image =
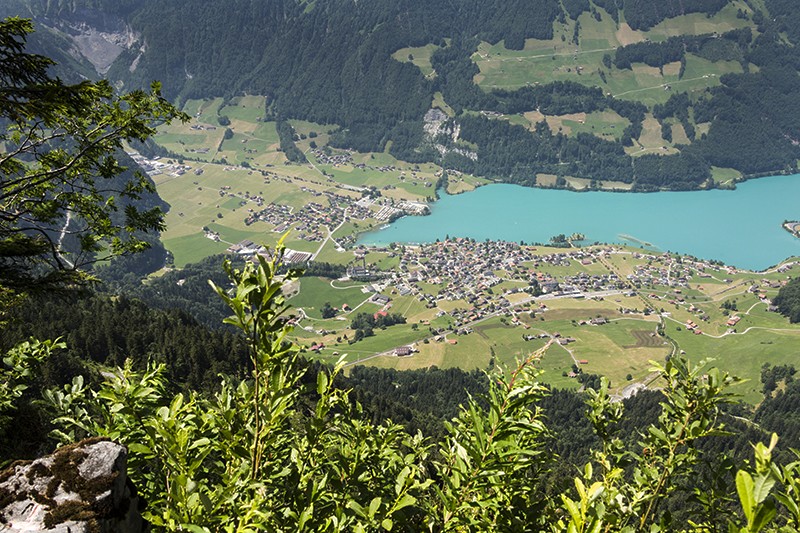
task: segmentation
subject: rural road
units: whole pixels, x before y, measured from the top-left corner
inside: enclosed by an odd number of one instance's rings
[[[341,228],[345,222],[348,212],[349,208],[345,208],[343,213],[342,220],[336,228],[331,231],[329,227],[325,226],[328,231],[328,235],[323,241],[320,245],[316,252],[312,255],[312,260],[315,260],[324,247],[331,239],[333,234]]]

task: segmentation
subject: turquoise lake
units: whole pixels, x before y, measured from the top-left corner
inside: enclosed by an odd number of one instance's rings
[[[363,244],[384,245],[391,243],[423,243],[453,237],[546,243],[553,235],[579,233],[586,235],[586,242],[624,243],[639,246],[640,242],[625,240],[625,236],[652,244],[652,249],[682,253],[706,259],[716,259],[741,268],[763,270],[791,256],[800,256],[800,241],[782,228],[783,220],[800,220],[800,174],[756,179],[738,184],[736,190],[645,193],[578,192],[530,188],[505,184],[491,184],[460,195],[441,194],[441,199],[431,206],[431,215],[424,217],[404,217],[382,230],[364,234],[358,241]]]

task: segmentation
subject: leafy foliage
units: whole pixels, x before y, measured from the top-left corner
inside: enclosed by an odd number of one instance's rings
[[[213,286],[234,314],[225,321],[242,332],[249,347],[250,377],[243,381],[226,378],[212,397],[194,393],[169,395],[161,366],[135,372],[130,365],[116,371],[96,393],[86,388],[81,377],[62,388],[48,391],[45,398],[59,413],[55,435],[65,443],[87,435],[106,435],[129,446],[131,474],[149,502],[147,518],[163,530],[220,531],[290,530],[295,531],[420,531],[671,531],[676,528],[664,506],[678,486],[692,482],[700,458],[698,443],[721,433],[720,410],[735,400],[728,388],[739,380],[704,364],[693,366],[677,356],[656,368],[664,382],[660,415],[631,447],[616,435],[624,405],[610,401],[607,381],[589,394],[588,417],[600,442],[580,476],[573,478],[574,490],[544,498],[541,491],[558,461],[548,445],[548,431],[540,405],[548,391],[537,383],[534,364],[548,346],[532,355],[511,372],[492,374],[485,397],[468,399],[438,444],[407,434],[398,424],[365,422],[359,405],[348,400],[349,393],[334,386],[343,366],[319,372],[314,380],[303,379],[309,369],[287,337],[292,327],[286,318],[282,285],[300,274],[289,270],[284,279],[275,278],[282,250],[280,246],[274,260],[247,264],[241,269],[225,266],[234,286],[229,290]],[[772,463],[772,446],[757,445],[755,469],[740,469],[735,478],[743,519],[729,512],[725,519],[739,531],[763,531],[777,519],[776,501],[783,502],[782,520],[797,523],[798,462],[781,467]],[[717,528],[715,503],[707,498],[688,523],[693,532]],[[305,390],[317,398],[308,408],[300,399]]]
[[[88,278],[82,268],[98,259],[97,253],[112,256],[143,250],[148,244],[137,233],[161,230],[162,216],[159,206],[143,209],[132,201],[153,190],[152,182],[139,174],[126,181],[115,179],[126,170],[116,156],[125,140],[145,140],[154,132],[154,124],[184,117],[161,96],[159,86],[155,83],[149,92],[139,90],[117,97],[108,82],[85,82],[69,86],[48,74],[52,60],[25,51],[26,36],[33,30],[30,21],[17,18],[0,20],[0,121],[5,125],[0,138],[0,297],[11,297],[31,291],[50,291],[83,282]]]
[[[218,294],[228,303],[234,314],[225,321],[243,332],[250,347],[252,374],[248,381],[225,380],[219,392],[209,399],[194,393],[166,398],[162,367],[153,367],[140,374],[129,367],[121,370],[96,394],[86,390],[79,378],[63,389],[48,392],[48,400],[63,413],[57,422],[65,428],[56,433],[64,442],[92,432],[121,440],[130,447],[132,474],[151,502],[148,517],[157,527],[168,529],[254,531],[259,529],[307,531],[390,528],[394,520],[409,522],[416,499],[413,495],[424,488],[419,460],[425,449],[418,437],[409,437],[396,425],[377,427],[361,422],[347,400],[347,393],[332,388],[331,381],[342,369],[319,373],[314,386],[319,398],[311,413],[300,418],[298,399],[303,386],[301,379],[306,371],[295,346],[285,340],[292,327],[285,320],[281,284],[299,275],[291,270],[281,282],[275,278],[276,262],[262,259],[258,265],[247,264],[243,270],[227,269],[236,285],[231,293],[216,286]]]
[[[14,401],[19,398],[28,387],[27,382],[38,365],[43,361],[48,358],[53,350],[64,347],[64,343],[49,341],[42,342],[31,340],[20,344],[8,351],[2,361],[4,366],[0,368],[0,428],[5,424],[4,415],[14,408]]]

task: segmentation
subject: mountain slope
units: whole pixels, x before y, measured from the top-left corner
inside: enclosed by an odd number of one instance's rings
[[[277,0],[262,3],[251,0],[173,0],[167,4],[150,0],[59,0],[15,0],[42,23],[77,43],[110,36],[111,44],[91,60],[109,71],[105,75],[131,89],[161,79],[166,95],[177,100],[244,94],[268,95],[267,116],[295,118],[343,127],[332,143],[365,151],[382,151],[390,144],[394,156],[411,161],[434,160],[448,167],[532,186],[542,174],[632,183],[637,190],[684,189],[718,186],[714,167],[732,169],[735,176],[794,171],[800,152],[795,140],[800,138],[800,79],[794,45],[799,7],[783,0],[768,0],[766,13],[742,0],[705,0],[689,3],[672,0],[608,0],[422,1]],[[559,127],[570,115],[587,114],[591,124],[593,113],[605,113],[624,126],[607,134]],[[422,120],[439,94],[457,114],[441,126],[435,138],[424,136]],[[425,74],[413,61],[415,50],[429,54],[432,71]],[[408,60],[396,52],[409,49]]]

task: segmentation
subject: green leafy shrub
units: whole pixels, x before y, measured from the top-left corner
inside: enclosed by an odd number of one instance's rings
[[[233,313],[225,322],[239,329],[247,340],[252,367],[248,380],[223,379],[220,388],[211,398],[193,393],[168,396],[162,366],[152,366],[138,373],[128,365],[114,372],[99,391],[89,391],[79,377],[63,389],[47,391],[46,398],[59,413],[55,436],[65,443],[90,435],[104,435],[128,445],[130,474],[148,502],[146,517],[161,531],[550,531],[554,532],[647,531],[795,531],[800,523],[800,461],[781,467],[771,463],[771,446],[755,445],[755,468],[744,468],[735,475],[740,515],[731,506],[734,487],[722,485],[725,499],[713,494],[698,494],[701,509],[688,524],[673,524],[664,503],[679,486],[692,486],[700,439],[721,434],[720,409],[736,400],[728,388],[740,380],[703,363],[694,366],[678,356],[655,368],[664,384],[661,415],[635,445],[624,445],[615,428],[623,415],[623,403],[612,401],[605,378],[596,390],[588,390],[588,415],[601,444],[575,480],[573,491],[546,498],[541,487],[559,460],[547,447],[548,430],[539,403],[548,390],[537,381],[536,363],[550,345],[529,356],[514,371],[492,373],[486,398],[471,398],[447,427],[447,436],[437,444],[406,433],[400,425],[367,423],[359,405],[331,384],[343,368],[343,361],[312,379],[296,345],[287,340],[293,326],[281,289],[300,275],[295,269],[277,277],[283,250],[280,244],[270,261],[262,257],[240,269],[224,265],[233,286],[231,290],[211,284]]]

